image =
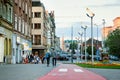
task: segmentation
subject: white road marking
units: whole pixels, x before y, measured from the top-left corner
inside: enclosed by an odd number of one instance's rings
[[[83,70],[79,69],[74,69],[75,72],[85,72]]]
[[[59,72],[67,72],[69,70],[65,68],[61,68],[60,70],[59,68]]]

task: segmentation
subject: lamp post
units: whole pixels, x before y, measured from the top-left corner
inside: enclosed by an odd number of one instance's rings
[[[95,25],[97,28],[97,49],[98,47],[98,25],[96,23]]]
[[[79,62],[79,37],[76,37],[77,43],[77,62]]]
[[[73,25],[71,28],[71,38],[72,44],[71,42],[72,46],[71,57],[71,63],[73,63]]]
[[[105,19],[102,19],[103,23],[103,52],[105,52]]]
[[[92,41],[91,39],[92,49],[92,65],[94,61],[94,60],[93,47],[93,17],[96,15],[88,8],[86,8],[87,14],[86,14],[90,19],[91,17],[91,37]]]
[[[81,50],[80,50],[81,52],[80,57],[81,55],[80,59],[82,63],[82,38],[83,32],[78,32],[78,33],[81,37]]]
[[[85,47],[85,62],[87,62],[87,58],[86,47],[86,32],[87,26],[83,27],[82,25],[81,28],[84,29],[84,35]]]

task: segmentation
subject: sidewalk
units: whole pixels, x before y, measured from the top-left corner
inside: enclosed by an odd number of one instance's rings
[[[50,72],[51,70],[55,68],[55,66],[54,68],[51,64],[50,67],[47,67],[47,64],[3,64],[1,65],[0,66],[0,80],[37,80],[38,78],[43,76]],[[57,66],[59,65],[58,63]]]
[[[50,72],[46,75],[42,77],[38,78],[38,80],[107,80],[105,78],[99,75],[85,69],[80,67],[73,64],[61,64],[61,65],[57,67]]]

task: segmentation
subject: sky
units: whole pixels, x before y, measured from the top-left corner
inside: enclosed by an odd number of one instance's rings
[[[56,31],[56,35],[59,37],[65,36],[63,37],[66,39],[71,39],[71,27],[73,27],[73,34],[74,38],[77,37],[79,37],[78,32],[81,31],[83,32],[83,28],[82,30],[81,26],[88,26],[86,32],[87,38],[90,38],[91,36],[91,32],[90,19],[88,16],[87,18],[86,11],[87,13],[86,8],[88,8],[96,15],[93,18],[93,24],[97,24],[98,26],[93,25],[94,29],[93,30],[93,36],[96,40],[97,36],[97,31],[96,31],[98,27],[99,32],[98,35],[99,40],[101,40],[101,30],[103,26],[102,23],[102,19],[105,19],[105,26],[113,26],[113,20],[117,17],[119,16],[120,18],[120,4],[119,0],[41,0],[41,2],[45,5],[46,11],[47,9],[50,13],[50,11],[54,10],[55,14]]]

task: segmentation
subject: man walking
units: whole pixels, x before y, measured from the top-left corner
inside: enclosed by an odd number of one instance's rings
[[[49,67],[50,59],[50,52],[48,50],[45,55],[45,57],[47,61],[47,67]]]
[[[57,55],[54,48],[53,49],[53,50],[51,54],[52,56],[52,65],[55,66],[56,66],[56,59]]]

